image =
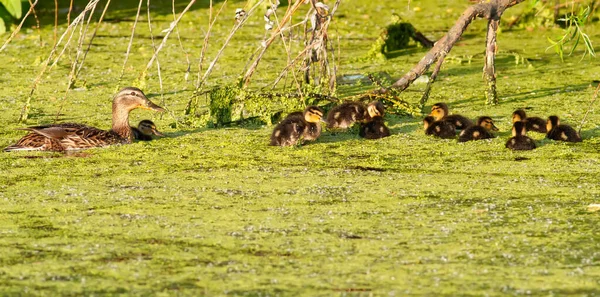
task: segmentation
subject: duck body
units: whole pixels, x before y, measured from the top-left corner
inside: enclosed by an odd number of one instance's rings
[[[525,121],[515,121],[513,124],[512,133],[512,137],[506,142],[505,147],[512,150],[532,150],[536,148],[536,144],[535,144],[534,140],[527,136],[526,137],[527,129],[527,125]]]
[[[527,131],[532,131],[542,133],[547,133],[546,122],[544,119],[537,117],[527,117],[526,113],[523,109],[519,109],[513,112],[512,119],[513,123],[516,122],[521,121],[525,122],[526,127]]]
[[[469,127],[474,125],[473,121],[461,115],[456,114],[452,115],[449,114],[449,110],[447,104],[441,102],[433,105],[431,109],[431,113],[428,115],[434,117],[436,121],[446,121],[454,126],[456,130],[463,130]]]
[[[546,138],[559,141],[574,142],[581,142],[582,140],[581,136],[572,127],[568,125],[560,124],[560,119],[556,116],[550,116],[547,121],[546,127],[548,131],[546,137]]]
[[[428,135],[432,135],[441,138],[446,139],[450,139],[455,138],[456,134],[456,130],[455,126],[451,123],[443,120],[441,121],[436,121],[433,116],[428,116],[423,120],[424,124],[425,134]]]
[[[293,146],[302,142],[302,140],[310,141],[314,141],[320,136],[322,129],[320,125],[321,118],[323,114],[321,109],[316,106],[310,106],[305,109],[301,116],[297,113],[292,113],[279,123],[274,129],[270,139],[270,145],[275,146]]]
[[[477,119],[477,125],[470,126],[465,129],[460,133],[458,141],[463,142],[477,140],[494,138],[495,136],[489,131],[498,131],[498,128],[494,125],[493,120],[487,116],[483,116]]]
[[[374,116],[370,122],[361,124],[359,135],[360,136],[367,139],[377,139],[386,137],[390,136],[390,132],[385,123],[383,117],[379,116]]]
[[[113,124],[111,130],[103,130],[90,126],[74,123],[68,123],[34,126],[23,129],[31,132],[26,135],[15,144],[4,149],[4,151],[19,151],[23,150],[30,151],[34,150],[39,151],[63,151],[85,149],[96,147],[102,147],[120,144],[128,144],[132,142],[133,134],[128,122],[129,112],[134,109],[141,108],[159,111],[164,111],[164,109],[149,101],[140,89],[132,87],[128,87],[121,90],[113,99]]]
[[[534,140],[527,136],[523,135],[519,135],[509,138],[505,145],[506,148],[513,150],[532,150],[536,148],[536,144],[535,144]]]
[[[328,129],[346,129],[352,126],[356,122],[363,122],[368,120],[369,116],[368,117],[367,107],[361,102],[355,102],[346,102],[334,107],[328,112],[326,121]]]

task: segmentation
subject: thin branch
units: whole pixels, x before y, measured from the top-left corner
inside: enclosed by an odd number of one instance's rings
[[[212,0],[210,1],[209,20],[209,25],[207,31],[205,35],[201,52],[198,64],[198,70],[197,79],[195,87],[196,93],[199,89],[201,84],[201,77],[202,67],[205,56],[206,51],[210,43],[208,43],[213,26],[221,12],[225,6],[227,2],[227,0],[224,1],[217,13],[213,18],[212,13]]]
[[[152,48],[154,52],[154,55],[157,55],[157,49],[156,46],[153,33],[151,21],[150,4],[150,0],[147,0],[147,18],[149,29],[150,36],[151,38]],[[156,57],[157,71],[158,76],[161,98],[161,105],[165,105],[164,98],[163,83],[162,78],[160,64],[158,57]]]
[[[187,64],[186,72],[185,73],[184,78],[187,83],[191,67],[191,63],[189,58],[189,54],[185,49],[181,40],[180,32],[179,31],[178,26],[175,26],[177,38],[178,41],[181,49],[184,52]],[[176,19],[175,6],[175,0],[172,0],[172,11],[174,21]]]
[[[578,132],[581,136],[581,130],[586,120],[588,115],[591,110],[593,105],[597,99],[598,98],[598,94],[600,90],[600,83],[599,83],[595,91],[591,102],[580,124],[580,126]]]
[[[138,22],[140,14],[143,1],[144,0],[140,0],[138,6],[136,15],[132,28],[131,34],[126,53],[122,68],[121,73],[119,77],[117,85],[117,89],[118,89],[124,75],[125,69],[131,49],[135,33],[136,26]]]
[[[29,4],[32,9],[32,12],[34,16],[36,23],[36,27],[39,37],[40,47],[42,47],[43,46],[42,41],[42,37],[40,27],[40,22],[34,8],[34,6],[31,0],[28,0]]]
[[[26,14],[23,17],[20,24],[17,27],[11,34],[9,37],[2,46],[1,48],[0,46],[0,51],[1,53],[16,35],[19,32],[27,18],[33,11],[34,7],[37,5],[38,1],[39,0],[36,0],[30,7],[30,8]]]
[[[88,43],[88,45],[80,63],[78,67],[77,71],[75,75],[75,79],[77,78],[81,70],[88,53],[91,48],[92,43],[103,20],[105,16],[107,10],[111,1],[112,0],[107,0],[107,2],[101,15],[97,23],[94,31]]]

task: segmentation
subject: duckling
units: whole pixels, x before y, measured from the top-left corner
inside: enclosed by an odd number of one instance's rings
[[[526,113],[523,109],[518,109],[513,112],[512,117],[512,122],[524,121],[526,125],[526,130],[542,133],[547,133],[546,125],[546,121],[544,119],[537,117],[527,117]]]
[[[322,121],[323,111],[318,106],[308,106],[303,113],[303,117],[299,117],[298,114],[293,113],[289,115],[276,126],[271,136],[271,140],[270,145],[275,146],[292,146],[298,144],[298,142],[302,140],[311,141],[315,140],[321,135],[321,129],[320,122]]]
[[[573,142],[581,142],[582,140],[581,136],[571,127],[572,126],[560,124],[560,120],[558,116],[550,116],[547,121],[546,125],[547,133],[546,138],[560,141]]]
[[[441,138],[446,139],[454,138],[456,135],[456,131],[455,126],[450,123],[446,121],[436,121],[433,116],[428,116],[423,119],[424,129],[426,135],[433,135]]]
[[[352,126],[356,122],[363,122],[368,120],[368,113],[367,108],[362,102],[354,101],[349,101],[335,107],[330,110],[327,115],[327,121],[326,119],[328,129],[346,129]]]
[[[378,101],[370,102],[367,108],[370,120],[366,123],[361,123],[361,126],[359,134],[362,137],[368,139],[377,139],[385,137],[390,136],[390,131],[386,126],[383,118],[384,112],[384,107],[382,103]]]
[[[493,120],[487,116],[483,116],[478,118],[477,125],[472,126],[468,127],[460,133],[458,141],[463,142],[474,140],[494,138],[494,135],[489,132],[492,131],[498,131],[498,128],[494,124]]]
[[[527,136],[526,137],[527,127],[527,123],[523,121],[517,121],[513,123],[512,133],[512,137],[506,142],[505,147],[509,149],[516,150],[532,150],[536,148],[536,144],[535,144],[534,140]]]
[[[26,135],[15,144],[4,149],[4,151],[34,150],[45,151],[64,151],[131,143],[133,139],[133,133],[128,121],[130,111],[137,108],[152,110],[162,112],[164,109],[148,100],[145,95],[140,89],[133,87],[128,87],[121,90],[114,98],[112,104],[112,129],[107,131],[93,127],[75,123],[54,124],[30,127],[23,129],[31,132]]]
[[[468,127],[473,125],[473,122],[469,119],[463,116],[459,115],[449,115],[448,105],[444,103],[437,103],[432,106],[431,111],[429,115],[434,117],[437,122],[443,120],[447,121],[453,125],[454,125],[456,130],[462,130]]]
[[[143,120],[141,121],[140,121],[137,128],[135,127],[131,127],[133,135],[133,138],[137,140],[148,141],[153,140],[152,135],[161,136],[165,136],[160,132],[158,131],[154,123],[150,120]]]

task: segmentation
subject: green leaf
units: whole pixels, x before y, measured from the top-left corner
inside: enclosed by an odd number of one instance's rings
[[[4,34],[6,31],[6,27],[3,19],[1,17],[0,20],[0,35]]]
[[[20,19],[22,16],[22,7],[21,0],[0,0],[0,2],[11,15],[16,19]]]

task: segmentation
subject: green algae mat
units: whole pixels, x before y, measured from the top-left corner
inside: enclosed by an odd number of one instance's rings
[[[448,102],[452,112],[471,117],[490,115],[500,130],[493,140],[463,143],[426,137],[419,117],[385,115],[393,136],[375,141],[362,140],[352,133],[324,132],[317,142],[293,148],[268,147],[272,126],[251,125],[225,128],[175,128],[173,116],[181,116],[193,92],[194,80],[185,81],[186,59],[176,39],[170,40],[160,58],[164,91],[162,97],[156,72],[151,72],[144,90],[150,99],[174,112],[163,116],[139,109],[131,114],[131,124],[150,118],[166,136],[157,140],[65,154],[28,152],[0,153],[0,296],[158,295],[163,296],[405,296],[409,295],[456,296],[534,295],[539,296],[600,296],[600,213],[588,206],[600,203],[600,102],[596,102],[582,128],[583,143],[569,144],[546,140],[542,134],[528,133],[539,145],[533,152],[512,152],[503,147],[510,134],[512,110],[525,107],[529,115],[545,117],[554,114],[577,129],[591,101],[600,73],[598,59],[582,58],[579,49],[562,62],[546,41],[563,33],[561,28],[518,28],[500,33],[497,65],[500,105],[486,106],[482,76],[485,22],[476,20],[449,55],[425,108],[438,101]],[[53,42],[53,3],[38,12],[43,26],[40,31],[27,27],[0,55],[0,116],[0,148],[15,142],[26,133],[16,128],[58,121],[82,122],[107,130],[110,126],[110,103],[118,81],[137,3],[125,1],[114,4],[94,41],[76,87],[64,99],[71,62],[66,58],[43,76],[31,102],[30,119],[20,125],[18,116]],[[329,37],[340,46],[340,74],[363,74],[384,71],[396,79],[410,69],[427,51],[415,46],[387,60],[363,60],[394,12],[431,38],[439,38],[468,5],[468,1],[416,1],[380,4],[375,1],[342,1]],[[233,39],[208,82],[212,86],[234,83],[265,33],[261,14]],[[197,62],[207,23],[208,7],[203,0],[184,17],[180,29],[183,46]],[[153,53],[146,22],[141,20],[122,84],[133,84]],[[286,56],[275,50],[266,55],[253,80],[255,89],[271,84],[286,63]],[[214,57],[232,25],[235,9],[245,3],[226,3],[223,20],[216,22],[208,57]],[[153,13],[156,34],[172,22],[169,0]],[[400,96],[403,100],[418,103],[425,84],[415,84]],[[338,87],[341,96],[368,90],[373,86],[352,84]],[[593,42],[600,40],[600,25],[594,21],[585,27]],[[516,7],[506,12],[506,18],[521,11]]]

